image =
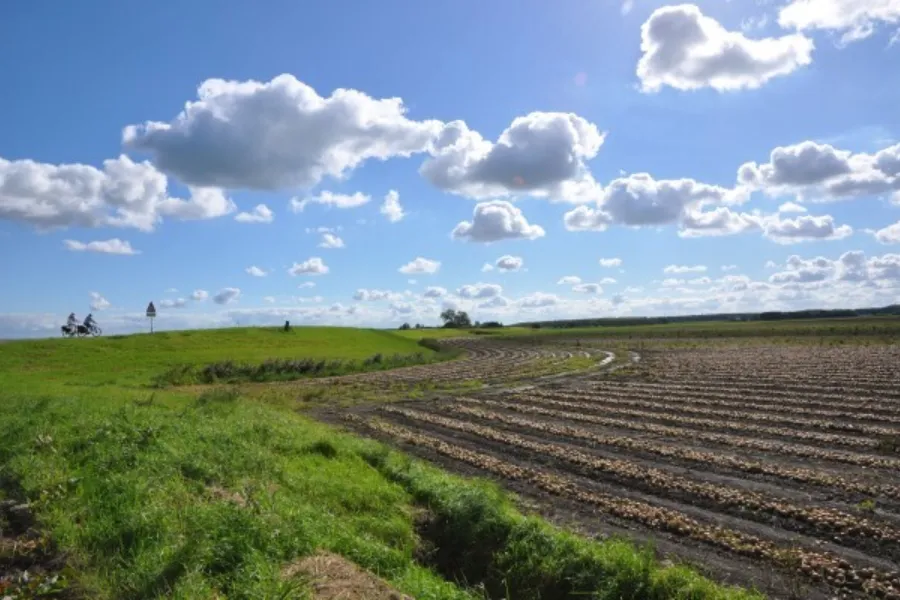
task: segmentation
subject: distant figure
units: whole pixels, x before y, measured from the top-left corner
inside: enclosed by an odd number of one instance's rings
[[[284,326],[283,331],[288,332],[290,331],[290,325],[289,321],[286,320]]]
[[[71,330],[75,330],[79,323],[73,311],[68,317],[67,321],[67,325]]]
[[[92,328],[91,327],[95,325],[95,321],[93,319],[92,313],[89,313],[85,319],[83,323],[83,325],[88,331]]]

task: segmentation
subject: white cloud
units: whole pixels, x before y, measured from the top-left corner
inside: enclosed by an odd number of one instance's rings
[[[497,259],[496,266],[499,271],[504,272],[518,271],[523,267],[524,263],[523,259],[521,257],[509,255],[505,255]]]
[[[196,289],[191,295],[191,299],[197,301],[203,301],[207,299],[209,295],[207,291],[200,289]]]
[[[249,267],[245,269],[245,272],[250,275],[256,277],[265,277],[268,273],[264,270],[254,265]]]
[[[166,217],[182,220],[206,219],[224,216],[236,210],[234,204],[219,189],[191,187],[189,200],[168,197],[168,178],[148,162],[135,162],[124,155],[117,158],[104,161],[102,169],[82,164],[55,165],[26,160],[8,161],[0,158],[0,220],[23,221],[41,229],[73,227],[128,227],[150,232]]]
[[[534,112],[522,117],[517,117],[507,129],[502,132],[496,143],[488,141],[461,121],[447,123],[434,142],[432,154],[421,166],[420,173],[433,184],[443,190],[481,200],[493,197],[528,195],[573,202],[588,201],[597,187],[585,163],[597,155],[605,137],[595,125],[575,114]]]
[[[250,212],[244,212],[238,213],[235,217],[235,221],[243,223],[272,223],[274,219],[274,213],[264,204],[259,204]]]
[[[787,202],[780,205],[778,209],[778,213],[802,213],[807,212],[807,208],[801,205],[794,202]]]
[[[578,293],[593,294],[602,294],[603,290],[599,284],[595,283],[583,283],[572,286],[572,290]]]
[[[519,299],[516,303],[520,308],[529,309],[542,308],[556,305],[561,303],[561,299],[559,296],[542,292],[535,292]]]
[[[865,38],[871,35],[879,23],[893,25],[900,22],[900,4],[895,0],[793,0],[779,10],[778,21],[782,27],[796,29],[801,31],[819,29],[842,33],[840,43],[845,44]]]
[[[384,201],[379,210],[381,214],[385,216],[389,222],[393,223],[398,222],[404,218],[405,213],[399,200],[399,193],[395,190],[391,190],[384,196]]]
[[[824,240],[838,240],[846,238],[853,233],[853,229],[847,225],[836,226],[831,215],[815,216],[804,215],[793,219],[783,219],[776,215],[765,220],[764,236],[778,243],[785,244],[807,241]]]
[[[231,303],[232,301],[236,301],[241,295],[241,290],[238,288],[228,287],[221,290],[213,296],[213,300],[216,304],[223,305]]]
[[[617,280],[611,277],[604,277],[598,282],[602,285],[612,285],[617,283]]]
[[[321,258],[317,257],[312,257],[301,263],[294,263],[292,267],[288,270],[289,274],[293,276],[300,275],[321,275],[329,273],[329,267],[326,266]]]
[[[698,6],[687,4],[657,8],[642,26],[642,55],[636,69],[644,92],[657,92],[663,85],[686,91],[707,87],[720,91],[758,88],[772,78],[788,74],[812,62],[813,41],[800,34],[791,34],[776,38],[750,39],[740,32],[727,30],[715,20],[702,14]]]
[[[686,282],[689,285],[708,285],[712,283],[711,278],[705,276],[702,277],[691,279]]]
[[[309,281],[302,283],[298,285],[298,288],[312,288],[316,286],[315,282]]]
[[[133,255],[141,253],[132,248],[129,242],[116,238],[103,241],[92,241],[86,243],[74,240],[64,240],[64,244],[67,249],[71,251],[101,253],[119,255]]]
[[[750,162],[741,165],[738,171],[738,183],[747,189],[760,190],[772,196],[795,194],[801,199],[816,201],[838,200],[864,196],[884,194],[900,190],[900,144],[885,148],[874,154],[861,153],[857,154],[831,146],[810,141],[805,141],[791,146],[777,147],[772,151],[768,162],[761,164]]]
[[[426,288],[423,296],[427,298],[440,298],[446,295],[447,291],[445,288],[436,286],[430,286]]]
[[[482,272],[489,272],[494,270],[495,269],[494,265],[493,265],[489,263],[484,263],[481,269]]]
[[[718,207],[708,211],[689,211],[684,215],[678,235],[682,237],[697,237],[733,235],[760,229],[762,225],[762,220],[758,215],[736,212],[726,207]]]
[[[399,301],[403,299],[403,295],[386,290],[368,289],[357,289],[353,296],[353,299],[359,301],[375,301],[388,300]]]
[[[576,276],[564,276],[558,280],[557,285],[573,285],[580,284],[582,281],[580,277]]]
[[[883,244],[893,244],[900,243],[900,220],[898,222],[881,229],[874,232],[874,235],[877,241]]]
[[[302,212],[308,204],[312,203],[340,209],[346,209],[355,208],[368,203],[372,197],[361,192],[356,192],[352,194],[338,194],[327,191],[323,191],[318,195],[305,198],[292,198],[290,202],[291,210],[296,213]]]
[[[90,292],[90,299],[91,297],[90,307],[92,311],[101,311],[106,309],[110,307],[111,303],[106,299],[98,292]]]
[[[737,265],[732,264],[730,265],[724,265],[720,267],[722,272],[727,272],[732,271],[738,269]]]
[[[159,302],[160,307],[165,308],[184,308],[187,304],[187,300],[184,298],[178,298],[176,299],[164,299]]]
[[[324,233],[318,247],[322,248],[331,249],[335,249],[344,248],[345,244],[343,240],[339,237],[331,233]]]
[[[673,265],[675,264],[666,266],[663,270],[664,273],[669,274],[699,273],[707,271],[707,267],[703,265]]]
[[[595,207],[579,206],[564,215],[565,227],[571,231],[602,231],[612,224],[631,226],[650,226],[670,224],[681,222],[690,210],[694,210],[706,203],[730,203],[740,201],[741,191],[701,183],[691,179],[667,180],[655,180],[648,173],[637,173],[613,180],[603,191]]]
[[[276,298],[272,296],[265,296],[264,298],[263,296],[263,301],[267,303],[272,304],[276,303]]]
[[[623,262],[621,258],[600,258],[598,262],[599,262],[600,266],[607,268],[620,267]]]
[[[477,203],[474,210],[473,220],[460,222],[452,231],[451,237],[455,239],[463,239],[478,243],[487,243],[510,239],[526,239],[533,240],[544,236],[545,232],[543,228],[537,225],[529,224],[521,210],[509,202],[500,200]]]
[[[887,254],[866,259],[864,252],[856,250],[843,253],[836,261],[821,256],[806,260],[794,254],[786,260],[785,269],[770,276],[769,281],[776,284],[809,284],[821,282],[850,282],[857,286],[865,282],[895,286],[900,280],[900,254]]]
[[[471,299],[475,299],[492,298],[498,296],[502,293],[502,287],[498,285],[494,284],[477,283],[473,284],[464,285],[457,290],[457,294],[462,298]]]
[[[400,267],[398,271],[404,274],[436,274],[440,268],[441,263],[438,261],[428,259],[421,257],[417,257],[416,259]]]
[[[142,125],[125,127],[122,140],[127,147],[151,153],[157,166],[189,184],[267,190],[312,186],[327,176],[341,178],[367,160],[406,156],[426,150],[443,125],[437,121],[418,122],[406,118],[402,100],[398,98],[375,99],[357,90],[337,89],[328,97],[322,97],[312,88],[289,74],[282,74],[267,82],[208,79],[199,86],[197,100],[187,103],[184,110],[169,122],[147,122]]]

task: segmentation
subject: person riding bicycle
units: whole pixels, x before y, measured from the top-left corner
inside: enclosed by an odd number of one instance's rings
[[[79,323],[74,313],[70,313],[67,320],[67,327],[72,331],[76,330]]]
[[[92,313],[89,313],[85,319],[83,323],[83,325],[89,332],[96,324],[96,323],[93,318]]]

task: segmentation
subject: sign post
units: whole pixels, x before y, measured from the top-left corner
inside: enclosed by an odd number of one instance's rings
[[[146,310],[146,315],[150,320],[150,329],[151,335],[153,332],[153,320],[156,316],[156,310],[154,305],[152,301],[151,301],[148,306]]]

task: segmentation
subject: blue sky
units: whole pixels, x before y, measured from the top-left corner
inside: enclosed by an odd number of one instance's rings
[[[9,4],[0,15],[0,247],[0,337],[53,335],[70,310],[82,317],[91,310],[108,331],[142,331],[144,306],[152,299],[159,309],[158,326],[176,328],[283,322],[391,326],[407,321],[433,324],[444,306],[469,310],[474,318],[510,322],[540,318],[664,314],[889,304],[900,297],[900,112],[899,0],[808,0],[661,2],[499,0],[491,3],[360,2],[232,4],[202,2],[135,5],[110,2]]]

